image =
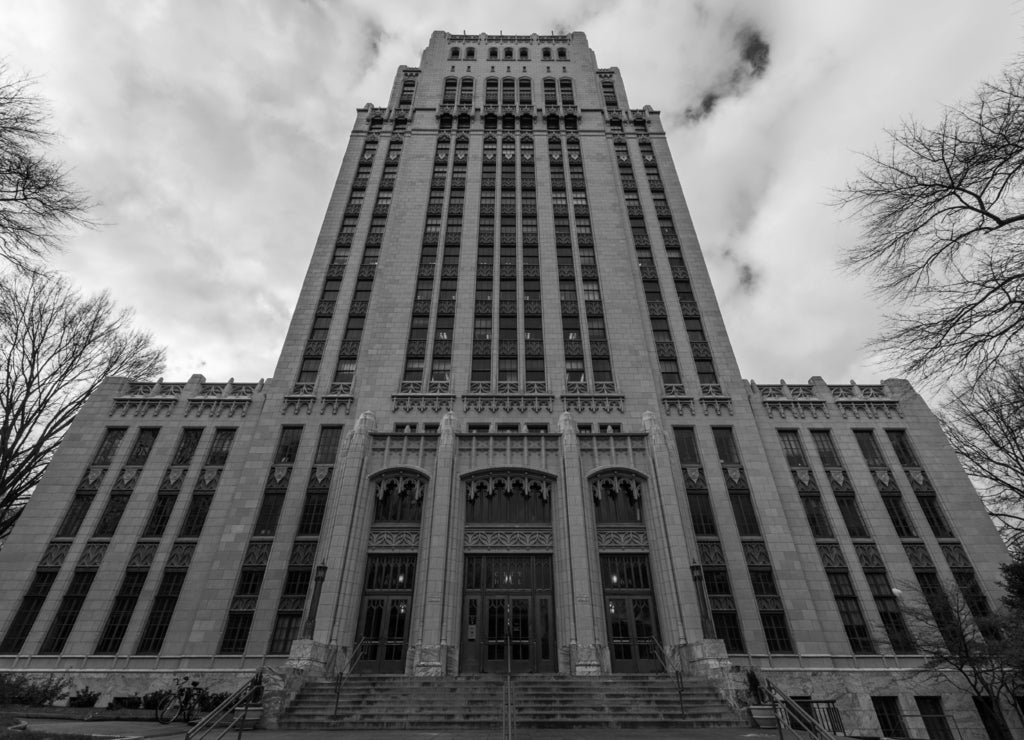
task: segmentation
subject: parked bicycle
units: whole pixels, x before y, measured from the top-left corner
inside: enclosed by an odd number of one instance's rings
[[[165,697],[157,704],[156,717],[161,724],[168,724],[179,719],[187,723],[193,719],[200,709],[202,695],[206,692],[199,687],[199,681],[190,681],[188,676],[175,678],[175,688],[174,692]]]

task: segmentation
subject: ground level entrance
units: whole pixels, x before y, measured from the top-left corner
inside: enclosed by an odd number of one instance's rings
[[[466,563],[460,672],[512,673],[557,672],[553,600],[551,557],[547,555],[467,555]]]
[[[663,670],[656,651],[657,628],[655,605],[651,586],[647,554],[618,554],[601,556],[602,579],[604,588],[606,618],[612,671],[616,673],[639,673],[657,672]]]
[[[368,557],[366,583],[361,608],[358,633],[363,642],[363,656],[357,664],[355,670],[363,673],[404,673],[409,631],[416,555],[372,555]]]

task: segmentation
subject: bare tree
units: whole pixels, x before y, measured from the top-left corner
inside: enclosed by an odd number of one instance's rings
[[[944,428],[954,450],[959,456],[966,471],[978,485],[990,514],[998,524],[1005,540],[1012,550],[1024,547],[1024,362],[1018,361],[1009,367],[1002,361],[994,365],[973,383],[966,384],[964,388],[947,402],[941,416]]]
[[[918,673],[930,680],[947,682],[960,692],[966,684],[974,696],[988,701],[991,710],[981,703],[978,708],[985,716],[986,726],[1006,727],[999,705],[1011,706],[1024,723],[1024,715],[1015,700],[1024,687],[1023,657],[1024,643],[1024,626],[1017,615],[1004,608],[991,613],[976,585],[965,586],[941,582],[927,594],[916,587],[907,587],[903,599],[903,609],[915,637],[916,649],[925,659]]]
[[[90,203],[71,183],[64,165],[46,156],[41,151],[53,144],[56,137],[48,126],[50,115],[46,102],[34,92],[35,80],[28,76],[12,74],[7,64],[0,60],[0,258],[22,270],[34,267],[38,258],[57,248],[66,228],[73,225],[92,225],[85,215]]]
[[[0,275],[0,541],[11,528],[68,427],[89,396],[107,375],[120,375],[139,380],[158,375],[164,366],[164,350],[154,347],[150,335],[131,329],[131,311],[118,309],[106,292],[85,298],[62,277],[38,270],[22,274]]]
[[[869,157],[858,178],[841,189],[836,200],[861,219],[863,240],[846,253],[846,266],[869,275],[883,298],[896,307],[876,345],[903,371],[928,382],[953,379],[966,370],[983,373],[1000,359],[1013,361],[1021,355],[1024,326],[1024,127],[1024,58],[1007,68],[999,79],[982,85],[972,100],[946,108],[937,124],[930,126],[910,119],[888,133],[889,147]]]

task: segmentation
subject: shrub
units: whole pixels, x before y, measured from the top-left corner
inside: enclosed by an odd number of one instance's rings
[[[168,690],[159,690],[157,691],[145,694],[142,698],[142,708],[145,710],[156,710],[160,702],[166,697],[174,693],[174,691]]]
[[[13,673],[0,673],[0,704],[15,704],[31,706],[41,706],[51,704],[68,696],[72,682],[70,678],[56,674],[34,677]]]
[[[75,695],[71,696],[68,702],[68,706],[79,708],[93,707],[98,699],[101,693],[90,691],[88,687],[83,688],[85,689],[80,689]]]
[[[140,709],[143,705],[143,698],[136,695],[137,696],[123,696],[113,697],[109,705],[109,709]]]

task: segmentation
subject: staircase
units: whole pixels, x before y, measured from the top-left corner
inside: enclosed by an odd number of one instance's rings
[[[685,679],[682,703],[673,680],[665,674],[610,675],[597,677],[579,677],[550,674],[525,674],[513,678],[518,727],[571,728],[601,727],[620,728],[746,726],[708,683],[695,679]],[[438,728],[455,729],[492,728],[500,725],[503,675],[474,675],[441,678],[371,675],[353,675],[345,682],[339,699],[337,716],[333,716],[335,703],[334,682],[326,681],[308,683],[280,719],[280,727],[290,729],[356,729],[385,728],[418,729]]]

